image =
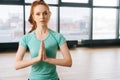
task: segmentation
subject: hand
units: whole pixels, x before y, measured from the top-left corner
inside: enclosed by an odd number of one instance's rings
[[[44,47],[44,42],[42,40],[40,47],[39,53],[37,59],[39,60],[37,61],[42,61],[42,58],[44,50],[43,51]]]
[[[46,52],[44,44],[44,41],[42,41],[41,44],[38,57],[38,61],[45,61],[47,59]]]
[[[42,60],[45,61],[47,59],[46,52],[44,44],[44,41],[42,41]]]

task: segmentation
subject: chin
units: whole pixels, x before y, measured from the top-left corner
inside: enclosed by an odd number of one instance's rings
[[[41,26],[46,26],[48,24],[42,23],[41,22]]]

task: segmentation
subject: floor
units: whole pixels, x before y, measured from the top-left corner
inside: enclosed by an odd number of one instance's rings
[[[120,46],[118,47],[105,47],[91,48],[81,47],[73,49],[70,49],[70,52],[72,56],[73,64],[71,68],[67,67],[57,66],[57,70],[60,78],[60,80],[120,80]],[[14,64],[15,52],[17,51],[2,51],[4,52],[0,52],[0,80],[27,80],[30,68],[30,67],[19,70],[15,70],[14,68]],[[61,58],[62,57],[60,51],[58,51],[57,58]],[[29,59],[30,58],[28,52],[25,56],[25,59]]]

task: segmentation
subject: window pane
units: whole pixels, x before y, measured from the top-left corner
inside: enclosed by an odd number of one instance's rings
[[[87,39],[89,38],[89,34],[90,20],[90,9],[88,8],[77,8],[65,7],[61,7],[60,10],[61,10],[60,13],[60,33],[61,33],[65,36],[67,40],[76,40]]]
[[[96,6],[118,6],[118,0],[93,0],[93,5]]]
[[[58,0],[44,0],[46,3],[51,4],[58,4]],[[25,3],[31,3],[36,0],[25,0]]]
[[[66,2],[75,3],[88,3],[88,0],[62,0],[62,2]]]
[[[99,8],[94,8],[93,11],[93,39],[115,39],[116,35],[115,37],[116,33],[116,9],[103,9],[101,8],[97,9]]]
[[[55,31],[57,30],[57,20],[58,22],[57,17],[57,7],[52,7],[50,6],[51,15],[50,20],[48,26],[49,28]],[[26,21],[26,32],[28,33],[30,30],[31,29],[30,24],[28,21],[28,20],[30,13],[30,6],[26,6],[25,9],[26,7],[25,11],[26,10],[25,14],[26,12],[25,16],[27,17],[25,17]]]
[[[1,10],[0,15],[0,43],[5,42],[18,42],[19,40],[23,35],[23,6],[18,6],[4,5],[0,5],[0,12]]]

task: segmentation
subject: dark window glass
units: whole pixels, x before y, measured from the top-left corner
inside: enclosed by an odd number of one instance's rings
[[[23,4],[24,2],[24,0],[0,0],[0,4]]]

